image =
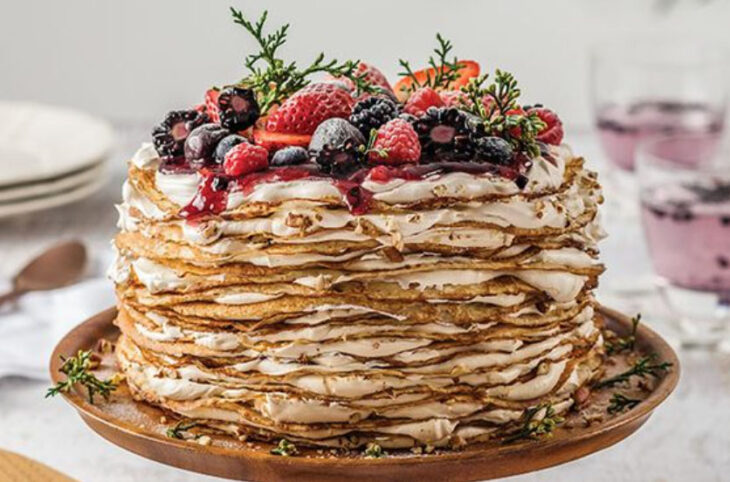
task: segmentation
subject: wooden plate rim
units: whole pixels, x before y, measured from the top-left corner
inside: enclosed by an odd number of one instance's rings
[[[118,424],[116,419],[74,391],[62,393],[64,399],[74,407],[84,419],[88,417],[114,430],[155,443],[197,453],[205,453],[234,458],[263,460],[276,465],[292,465],[304,468],[322,468],[335,464],[340,468],[354,468],[433,464],[457,461],[464,462],[483,457],[486,451],[499,457],[513,456],[517,453],[537,450],[541,452],[573,445],[623,428],[630,429],[627,433],[594,450],[549,464],[543,464],[540,468],[545,468],[579,458],[612,445],[625,438],[638,429],[651,414],[653,410],[669,396],[678,384],[680,373],[679,359],[673,349],[653,330],[642,323],[637,330],[637,342],[639,346],[649,347],[664,360],[673,364],[672,370],[664,375],[652,393],[635,408],[599,424],[583,429],[574,436],[526,442],[498,447],[491,445],[483,451],[477,448],[462,451],[420,456],[388,457],[377,459],[367,459],[359,457],[339,457],[335,458],[317,457],[279,457],[254,449],[232,449],[221,447],[200,445],[169,438],[161,434],[148,432],[127,424]],[[61,381],[62,377],[58,370],[61,366],[60,355],[69,355],[80,349],[88,349],[92,346],[79,346],[82,340],[89,338],[90,333],[111,329],[111,323],[117,311],[113,306],[89,318],[70,331],[56,346],[50,360],[50,373],[53,384]],[[610,308],[599,306],[598,311],[626,328],[630,327],[630,318]],[[512,475],[538,469],[528,467]],[[110,441],[127,449],[125,445]]]

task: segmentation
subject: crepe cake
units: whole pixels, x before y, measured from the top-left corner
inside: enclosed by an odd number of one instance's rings
[[[592,293],[602,271],[596,243],[603,236],[596,209],[603,199],[596,177],[564,143],[561,120],[548,108],[522,106],[515,95],[505,104],[489,94],[514,85],[511,75],[497,71],[491,91],[476,62],[465,60],[456,64],[471,67],[435,84],[432,72],[418,71],[391,86],[379,70],[361,62],[325,81],[312,80],[264,109],[265,94],[251,81],[208,91],[204,106],[170,113],[130,160],[115,242],[117,257],[110,271],[118,296],[118,362],[134,397],[210,429],[259,440],[285,440],[306,446],[356,448],[374,442],[385,448],[456,447],[504,436],[518,429],[529,409],[549,404],[558,415],[572,408],[576,392],[600,374],[604,353],[600,319]]]

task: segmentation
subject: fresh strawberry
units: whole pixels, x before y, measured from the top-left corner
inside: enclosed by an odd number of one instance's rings
[[[418,136],[410,123],[402,119],[396,118],[388,122],[379,128],[374,142],[369,153],[369,158],[370,162],[394,165],[411,162],[418,162],[421,152],[421,147]]]
[[[467,84],[470,78],[479,76],[480,71],[480,67],[477,62],[470,60],[459,60],[460,67],[459,70],[459,77],[448,86],[450,89],[457,89]],[[400,101],[405,101],[407,97],[406,93],[413,84],[413,79],[410,77],[402,77],[394,86],[394,90]],[[420,85],[427,81],[429,77],[433,78],[436,73],[436,69],[431,67],[413,72]]]
[[[427,86],[423,88],[419,89],[412,94],[404,106],[404,112],[415,116],[422,116],[429,107],[440,107],[444,106],[444,102],[437,92]]]
[[[439,94],[443,102],[446,107],[460,107],[464,105],[470,105],[470,102],[465,93],[464,93],[459,90],[447,90],[439,92]]]
[[[536,113],[539,118],[546,124],[546,127],[539,132],[537,136],[537,140],[548,144],[559,145],[562,141],[564,134],[562,122],[558,116],[551,110],[541,107],[528,109],[528,113]]]
[[[268,150],[263,147],[244,142],[235,146],[226,153],[223,165],[226,174],[232,176],[239,176],[266,169],[268,166]]]
[[[205,110],[209,117],[211,122],[218,123],[220,122],[220,114],[218,106],[218,98],[220,91],[216,88],[212,88],[207,90],[205,96]]]
[[[349,118],[355,101],[347,91],[331,83],[318,83],[310,85],[299,91],[282,103],[276,111],[269,116],[266,125],[266,131],[283,133],[311,135],[319,124],[330,118]]]
[[[385,75],[380,70],[373,66],[364,62],[360,62],[356,71],[355,75],[359,77],[364,76],[365,81],[374,86],[378,86],[388,91],[392,92],[393,90]],[[348,78],[328,76],[327,79],[335,79],[341,82],[352,92],[355,88],[353,81]]]
[[[284,147],[293,146],[308,147],[312,136],[310,135],[304,135],[280,133],[267,131],[262,129],[253,129],[253,138],[256,145],[259,145],[265,148],[272,153]]]

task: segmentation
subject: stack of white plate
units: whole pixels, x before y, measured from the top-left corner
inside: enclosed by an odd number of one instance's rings
[[[79,200],[90,195],[103,186],[106,180],[104,164],[113,146],[112,130],[106,122],[74,110],[31,103],[11,102],[0,102],[0,218],[57,206]]]

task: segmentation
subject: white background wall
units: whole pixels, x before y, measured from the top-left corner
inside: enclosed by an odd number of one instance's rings
[[[231,3],[254,16],[268,7],[272,23],[291,22],[291,40],[285,53],[303,63],[321,49],[338,58],[361,58],[379,66],[393,79],[398,71],[397,58],[408,58],[416,65],[429,54],[436,30],[452,39],[460,56],[479,60],[484,68],[500,67],[514,72],[522,83],[528,102],[542,102],[553,106],[571,126],[590,126],[590,105],[588,99],[588,46],[600,40],[661,33],[704,39],[714,39],[730,45],[730,0],[268,0],[0,0],[0,99],[29,99],[76,106],[118,121],[154,122],[170,109],[195,104],[209,85],[239,79],[244,72],[242,58],[254,46],[245,32],[231,22],[227,9]]]

